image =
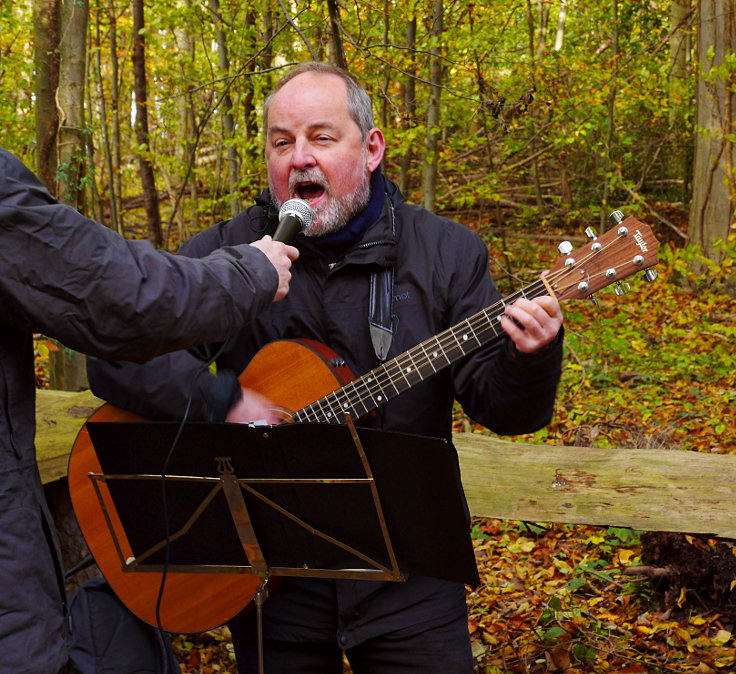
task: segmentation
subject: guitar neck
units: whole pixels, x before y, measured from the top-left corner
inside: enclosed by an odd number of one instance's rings
[[[454,326],[425,341],[296,412],[292,420],[299,422],[313,422],[344,423],[346,413],[354,420],[363,416],[436,373],[448,367],[463,357],[498,339],[504,334],[500,324],[506,306],[521,297],[530,299],[549,293],[544,283],[538,280],[495,304],[473,315]]]

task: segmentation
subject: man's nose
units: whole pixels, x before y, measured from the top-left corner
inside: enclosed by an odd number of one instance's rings
[[[316,160],[310,144],[305,140],[298,140],[294,146],[294,150],[291,157],[291,162],[293,167],[299,169],[309,168],[316,165]]]

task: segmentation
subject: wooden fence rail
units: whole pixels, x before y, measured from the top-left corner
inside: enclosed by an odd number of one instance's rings
[[[522,444],[474,434],[458,434],[453,438],[459,455],[463,484],[471,512],[479,516],[536,522],[556,522],[628,527],[650,531],[668,531],[736,538],[736,456],[671,450],[605,449]],[[76,393],[42,390],[37,393],[37,444],[39,467],[45,484],[65,477],[69,453],[77,433],[87,418],[102,403],[89,392]]]

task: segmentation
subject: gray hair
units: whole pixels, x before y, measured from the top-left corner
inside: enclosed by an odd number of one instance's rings
[[[267,97],[264,104],[264,131],[268,129],[268,113],[273,98],[284,85],[296,77],[304,73],[311,72],[321,74],[337,76],[345,82],[347,91],[347,105],[349,114],[360,130],[361,140],[365,140],[370,130],[374,125],[371,99],[363,88],[350,73],[329,63],[312,61],[302,63],[290,71],[279,80],[272,91]]]

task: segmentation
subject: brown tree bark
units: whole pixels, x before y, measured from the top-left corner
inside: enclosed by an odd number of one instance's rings
[[[86,157],[84,98],[86,71],[86,54],[88,15],[88,0],[63,0],[61,6],[61,40],[59,44],[59,83],[56,95],[59,118],[58,147],[58,195],[61,200],[81,211],[86,211],[85,197]]]
[[[348,67],[342,42],[342,33],[340,23],[339,8],[336,0],[327,0],[328,11],[330,19],[330,30],[332,49],[333,64],[348,71]]]
[[[59,77],[59,38],[60,4],[59,0],[33,0],[34,40],[34,62],[36,74],[35,85],[36,104],[35,109],[37,156],[37,174],[50,192],[56,196],[57,144],[57,135],[59,123],[58,111],[55,100]]]
[[[716,260],[720,257],[714,244],[717,239],[725,240],[734,221],[736,202],[736,176],[733,171],[736,164],[736,145],[733,140],[734,126],[736,119],[736,72],[723,67],[725,59],[736,50],[736,12],[732,0],[701,0],[699,7],[696,57],[699,65],[696,93],[696,127],[693,187],[688,235],[688,242],[700,246],[707,257]]]
[[[149,138],[146,65],[145,58],[145,40],[143,32],[145,26],[143,0],[131,0],[131,8],[133,19],[133,48],[132,57],[134,77],[135,105],[135,130],[138,146],[143,149],[139,154],[139,171],[144,197],[147,222],[148,237],[152,244],[158,247],[162,247],[163,241],[158,194],[156,188],[152,162],[149,158],[150,149]]]
[[[430,68],[430,76],[431,88],[427,112],[427,133],[425,142],[426,156],[424,161],[422,186],[423,196],[423,206],[429,210],[433,210],[435,205],[439,139],[440,129],[440,101],[442,78],[442,66],[440,56],[440,43],[443,30],[443,0],[434,0],[431,28],[429,32],[431,45]]]
[[[406,46],[409,54],[410,62],[406,75],[400,86],[402,107],[402,117],[401,126],[402,130],[407,130],[415,125],[416,115],[416,82],[414,77],[416,69],[414,52],[416,45],[417,20],[415,15],[406,22]],[[400,166],[399,187],[403,194],[408,194],[410,178],[410,170],[413,154],[409,149],[401,157]]]

